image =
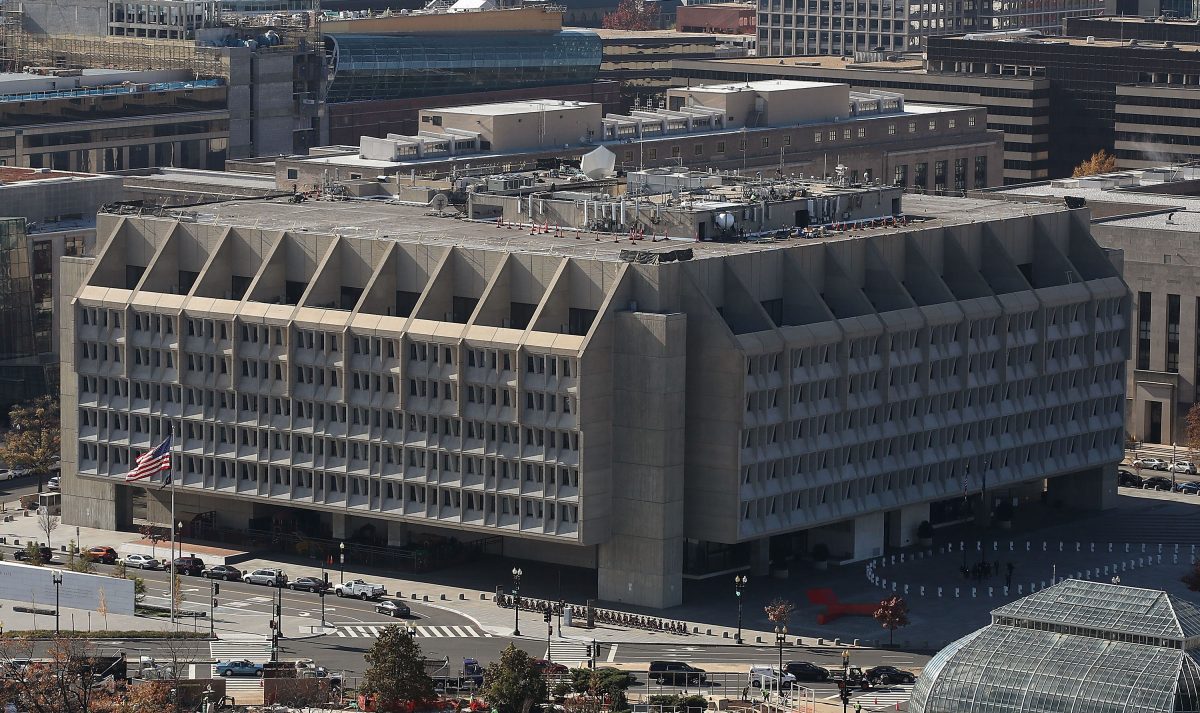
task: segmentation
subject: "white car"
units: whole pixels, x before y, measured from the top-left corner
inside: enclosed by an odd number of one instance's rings
[[[1197,467],[1194,463],[1185,461],[1178,461],[1170,465],[1169,471],[1181,474],[1197,474]]]
[[[1132,462],[1132,466],[1136,468],[1144,468],[1162,471],[1166,471],[1170,465],[1167,461],[1157,458],[1148,457],[1136,459]]]
[[[750,667],[749,676],[751,686],[758,687],[774,688],[778,686],[779,674],[778,670],[773,667],[756,665]],[[796,680],[795,676],[785,672],[782,677],[783,685],[785,688],[795,684]]]
[[[287,575],[281,570],[277,569],[259,569],[243,576],[242,581],[248,584],[262,585],[276,587],[282,587],[286,586],[288,579]]]
[[[59,491],[60,487],[60,481],[59,477],[54,477],[49,479],[46,484],[47,490],[54,492]]]
[[[147,569],[156,570],[161,569],[162,563],[157,559],[149,555],[143,554],[132,554],[125,557],[124,562],[127,567],[134,567],[140,569]]]

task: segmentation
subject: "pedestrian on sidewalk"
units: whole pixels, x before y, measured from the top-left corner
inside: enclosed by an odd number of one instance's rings
[[[741,700],[745,701],[749,701],[749,685],[743,688],[741,696]]]

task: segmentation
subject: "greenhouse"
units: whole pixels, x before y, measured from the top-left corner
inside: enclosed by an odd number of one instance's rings
[[[914,713],[1044,713],[1169,712],[1200,711],[1200,610],[1190,603],[1160,591],[1076,580],[1067,580],[992,611],[992,624],[955,641],[936,655],[924,669],[915,686],[908,710]]]

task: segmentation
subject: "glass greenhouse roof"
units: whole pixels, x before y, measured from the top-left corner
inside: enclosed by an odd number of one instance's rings
[[[1200,636],[1200,611],[1188,602],[1169,596],[1165,592],[1097,582],[1068,580],[992,611],[994,620],[1020,620],[1126,634],[1134,636],[1156,637],[1183,640]]]

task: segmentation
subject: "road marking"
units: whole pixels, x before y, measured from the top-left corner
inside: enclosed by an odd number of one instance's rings
[[[614,643],[611,644],[607,658],[607,662],[612,664],[615,660],[619,644]]]
[[[448,628],[452,628],[457,636],[464,637],[469,637],[470,635],[459,626],[452,626]]]

